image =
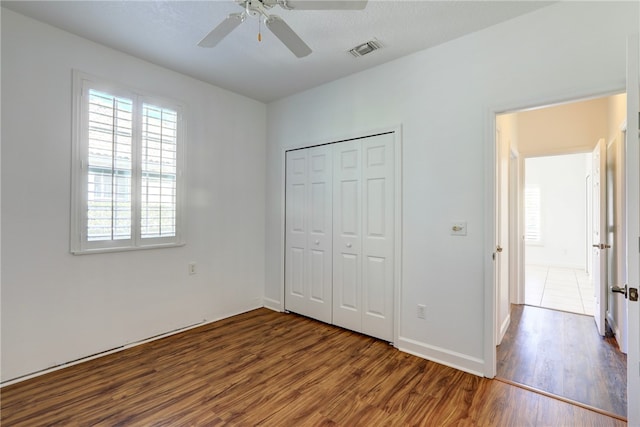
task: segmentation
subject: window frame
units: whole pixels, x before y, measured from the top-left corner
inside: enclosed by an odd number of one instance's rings
[[[72,171],[70,252],[75,255],[183,246],[185,242],[184,238],[185,222],[185,188],[184,157],[186,142],[186,121],[184,115],[185,108],[181,103],[168,99],[147,94],[139,90],[130,89],[123,85],[113,83],[77,70],[73,70],[72,107]],[[89,241],[87,237],[88,233],[89,174],[88,107],[89,98],[88,93],[92,89],[111,95],[131,99],[132,103],[131,182],[131,234],[129,239]],[[142,238],[141,216],[142,199],[142,111],[143,104],[170,109],[177,113],[176,129],[176,173],[175,232],[173,236]]]
[[[542,223],[542,194],[540,186],[536,185],[532,185],[530,186],[525,186],[523,199],[524,209],[524,240],[527,245],[536,246],[543,246]],[[535,194],[536,207],[535,205],[536,212],[533,213],[537,220],[537,224],[532,224],[535,226],[535,230],[537,234],[534,239],[530,234],[528,229],[528,225],[529,210],[532,206],[529,206],[529,199]]]

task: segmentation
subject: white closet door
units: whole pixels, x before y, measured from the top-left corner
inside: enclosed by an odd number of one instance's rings
[[[307,258],[309,267],[307,276],[309,296],[306,313],[301,313],[328,323],[332,322],[332,167],[331,146],[321,146],[309,149],[309,196],[308,203],[309,229],[307,247],[309,248]]]
[[[363,213],[362,233],[363,237],[362,248],[362,333],[392,342],[393,335],[394,262],[393,258],[394,242],[394,161],[393,134],[386,134],[362,140],[363,173],[362,200]]]
[[[286,153],[286,210],[285,215],[286,233],[285,237],[286,243],[285,266],[285,308],[290,311],[301,313],[306,310],[306,273],[307,233],[308,219],[306,214],[307,188],[307,174],[308,150],[299,150]]]
[[[286,216],[285,309],[330,323],[332,319],[332,190],[331,182],[332,175],[330,147],[322,146],[287,153]]]
[[[334,172],[333,177],[334,199],[334,217],[333,230],[334,240],[333,263],[333,324],[357,331],[361,331],[362,321],[362,245],[361,225],[362,213],[361,181],[362,169],[361,148],[362,144],[360,140],[334,144]]]
[[[394,240],[394,134],[386,134],[334,145],[334,256],[333,283],[334,287],[333,324],[389,341],[393,341],[394,262],[393,258]]]

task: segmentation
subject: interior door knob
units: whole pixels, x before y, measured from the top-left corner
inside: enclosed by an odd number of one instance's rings
[[[628,287],[625,283],[624,288],[622,288],[616,285],[610,287],[611,292],[614,293],[618,293],[623,294],[625,298],[627,298],[628,288]]]
[[[503,249],[499,244],[496,248],[496,252],[500,253],[504,250]]]

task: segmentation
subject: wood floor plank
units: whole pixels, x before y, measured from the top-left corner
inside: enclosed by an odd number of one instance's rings
[[[485,379],[400,352],[384,342],[299,316],[260,309],[194,329],[0,389],[0,421],[3,426],[75,425],[82,426],[249,426],[253,425],[270,426],[497,426],[574,425],[623,426],[624,422],[501,382]]]
[[[614,338],[609,337],[603,338],[598,334],[593,317],[530,306],[512,305],[511,323],[501,344],[497,349],[497,376],[579,402],[626,418],[626,355],[621,353]]]

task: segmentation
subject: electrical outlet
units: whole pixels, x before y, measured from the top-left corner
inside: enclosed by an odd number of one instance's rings
[[[196,273],[196,263],[194,262],[192,262],[188,264],[188,271],[189,275],[195,275]]]
[[[420,319],[425,319],[426,315],[426,306],[421,304],[417,305],[417,317]]]

